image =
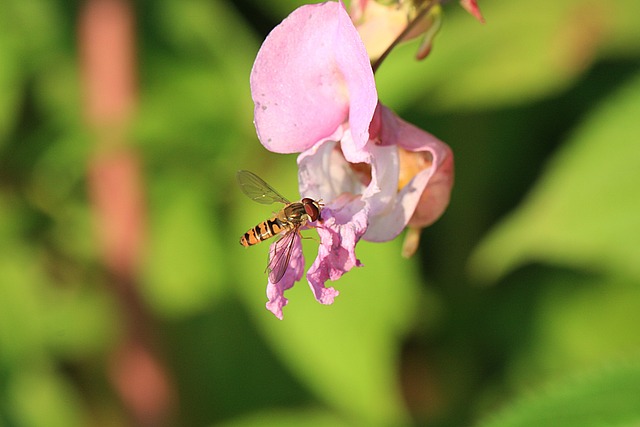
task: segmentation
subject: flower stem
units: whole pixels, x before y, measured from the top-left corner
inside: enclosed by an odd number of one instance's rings
[[[374,74],[392,50],[394,48],[410,33],[417,24],[436,4],[440,3],[440,0],[434,0],[432,1],[428,1],[428,4],[422,8],[411,22],[407,26],[389,46],[383,53],[372,65],[372,69]]]

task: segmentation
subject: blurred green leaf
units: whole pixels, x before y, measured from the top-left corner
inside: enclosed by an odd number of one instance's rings
[[[78,59],[73,55],[77,52],[67,52],[60,50],[54,54],[50,55],[49,62],[43,65],[43,69],[39,71],[34,87],[34,96],[39,108],[45,118],[56,126],[56,133],[49,131],[48,138],[59,136],[63,139],[76,139],[75,149],[80,152],[86,151],[85,145],[89,145],[87,140],[78,141],[78,133],[85,129],[83,121],[85,117],[82,111],[81,71],[78,67]]]
[[[113,310],[107,297],[100,289],[77,283],[85,279],[78,275],[77,266],[68,265],[54,258],[46,260],[46,255],[27,244],[21,239],[25,231],[23,222],[30,212],[16,208],[16,204],[5,199],[0,202],[0,363],[15,367],[20,365],[25,360],[37,360],[46,356],[52,347],[61,355],[72,357],[103,349],[109,338],[115,334]],[[53,270],[60,283],[53,278]]]
[[[10,414],[16,425],[24,427],[65,427],[84,426],[89,418],[82,409],[80,396],[62,377],[44,367],[31,369],[27,371],[17,372],[9,381],[7,393]]]
[[[34,0],[29,2],[13,1],[3,1],[0,6],[2,9],[0,13],[0,94],[0,148],[5,141],[6,134],[16,125],[16,120],[24,107],[23,103],[24,91],[26,84],[34,75],[41,75],[46,81],[53,70],[49,65],[63,62],[59,56],[60,51],[65,47],[62,42],[62,30],[67,27],[64,17],[54,2],[43,0]],[[75,80],[66,75],[65,82],[73,84]]]
[[[602,52],[604,57],[616,56],[625,57],[636,57],[640,51],[640,26],[637,25],[637,15],[640,10],[639,3],[635,0],[618,0],[615,2],[608,2],[603,16],[608,36],[606,42],[603,47]]]
[[[62,134],[59,138],[52,138],[35,163],[26,189],[28,200],[43,211],[61,221],[75,210],[74,226],[77,230],[77,222],[87,222],[90,212],[84,200],[79,200],[75,198],[77,190],[85,185],[86,166],[90,158],[92,148],[89,142],[90,136],[79,131]],[[91,242],[86,242],[86,234],[84,234],[84,245]],[[65,230],[66,233],[74,230]],[[85,219],[81,218],[84,213]]]
[[[47,278],[39,267],[36,252],[31,250],[19,240],[19,236],[4,233],[0,242],[0,365],[14,367],[22,362],[26,358],[37,358],[42,357],[46,341],[44,317],[42,312],[43,302],[41,291],[48,282]],[[18,223],[19,216],[11,218],[12,214],[21,212],[8,206],[7,201],[0,199],[0,223],[10,224],[11,222]],[[10,232],[15,230],[6,230]]]
[[[103,288],[96,286],[79,286],[66,292],[58,290],[49,292],[44,313],[46,320],[45,329],[48,345],[54,353],[66,359],[79,360],[88,355],[100,354],[108,350],[109,346],[115,342],[118,334],[117,310],[115,304]],[[66,283],[67,287],[71,287],[71,283]]]
[[[297,411],[291,410],[276,410],[254,414],[238,419],[216,425],[216,427],[296,427],[302,426],[309,427],[333,427],[350,426],[355,425],[346,422],[330,412],[325,412],[310,409]]]
[[[189,2],[162,1],[151,11],[152,23],[157,26],[158,36],[173,50],[168,52],[163,44],[156,50],[152,50],[141,64],[145,83],[141,98],[140,120],[137,126],[141,137],[157,145],[158,139],[178,145],[197,142],[219,152],[223,142],[227,142],[225,135],[233,129],[245,129],[246,124],[251,122],[253,108],[249,91],[249,74],[258,43],[232,7],[224,2],[200,1]],[[233,52],[229,51],[229,40],[233,41]]]
[[[640,366],[634,365],[613,367],[602,372],[557,384],[508,406],[502,413],[480,424],[481,427],[571,427],[580,427],[635,426],[640,424]]]
[[[211,135],[217,133],[226,133],[228,129],[238,125],[238,113],[234,107],[237,103],[226,79],[214,68],[183,64],[179,66],[159,61],[154,72],[163,76],[158,83],[153,79],[149,82],[148,93],[143,94],[140,119],[136,130],[139,137],[150,141],[153,145],[158,145],[158,138],[163,141],[166,149],[166,141],[171,143],[170,148],[174,151],[182,146],[197,143],[205,145],[215,152],[220,143],[220,140],[211,140]],[[247,109],[246,119],[250,124],[250,116]],[[157,149],[161,147],[149,147]]]
[[[19,73],[16,54],[7,39],[12,36],[0,29],[0,92],[3,96],[0,96],[0,149],[6,142],[6,136],[15,124],[14,122],[21,107],[19,102],[22,86]]]
[[[376,77],[381,101],[398,110],[418,105],[430,110],[439,109],[459,111],[463,109],[494,108],[525,102],[555,93],[566,88],[594,62],[603,48],[615,42],[618,51],[625,49],[636,54],[640,49],[640,31],[635,24],[625,26],[622,34],[617,21],[632,21],[637,11],[637,2],[627,0],[619,2],[586,2],[582,0],[546,0],[538,1],[516,0],[507,2],[489,2],[480,6],[487,21],[483,26],[457,7],[446,15],[441,32],[435,39],[433,51],[425,61],[419,62],[414,59],[416,47],[415,43],[400,48],[391,55],[379,70]]]
[[[618,271],[640,280],[640,214],[640,168],[636,162],[640,157],[640,76],[628,83],[617,93],[613,95],[585,120],[575,134],[548,166],[546,171],[524,203],[485,238],[473,255],[470,267],[474,276],[486,280],[494,280],[525,262],[539,261],[596,270]]]
[[[11,35],[11,43],[19,54],[20,63],[27,70],[36,70],[49,61],[63,45],[63,32],[73,20],[70,16],[64,15],[58,3],[46,0],[16,1],[5,1],[1,2],[3,8],[0,14],[0,31]]]
[[[542,288],[535,305],[535,316],[532,320],[531,344],[510,362],[509,373],[510,380],[519,389],[527,389],[533,384],[545,383],[573,372],[580,372],[611,363],[615,360],[633,358],[640,354],[640,336],[632,325],[640,324],[640,282],[619,277],[593,277],[582,275],[557,272],[537,280],[535,285]]]
[[[0,257],[0,363],[12,366],[17,364],[25,357],[37,357],[41,356],[45,346],[44,324],[38,287],[43,279],[38,272],[31,268],[30,262],[32,255],[18,247],[14,247],[11,253],[3,249]]]
[[[210,198],[201,187],[194,185],[186,176],[172,175],[168,178],[156,180],[156,194],[152,203],[151,216],[151,229],[147,256],[144,267],[144,291],[155,309],[168,316],[176,316],[188,314],[210,304],[213,299],[219,297],[224,288],[223,284],[225,264],[224,253],[218,237],[220,225],[218,218],[211,215],[211,207],[208,202]]]

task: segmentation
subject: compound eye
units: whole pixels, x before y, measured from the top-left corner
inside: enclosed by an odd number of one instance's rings
[[[320,212],[319,208],[314,200],[309,198],[304,198],[300,201],[304,205],[305,211],[310,218],[311,222],[315,221],[320,218]]]

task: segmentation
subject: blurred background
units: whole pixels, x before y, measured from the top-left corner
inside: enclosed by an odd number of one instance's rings
[[[428,59],[415,62],[416,41],[395,50],[376,74],[380,99],[405,119],[447,141],[456,155],[456,183],[448,212],[423,233],[420,252],[409,261],[400,257],[402,237],[384,244],[360,244],[357,253],[364,265],[333,284],[341,293],[333,306],[318,305],[304,281],[286,293],[290,301],[281,322],[265,309],[267,245],[244,250],[237,242],[242,232],[268,217],[272,209],[251,202],[237,189],[235,171],[251,169],[293,199],[298,196],[295,156],[270,154],[258,143],[253,126],[248,74],[263,38],[302,1],[214,0],[0,0],[0,426],[468,426],[595,426],[640,424],[640,77],[640,5],[637,1],[545,0],[479,1],[487,24],[480,24],[453,2],[446,5],[443,25]],[[317,243],[305,241],[306,262],[314,260]]]

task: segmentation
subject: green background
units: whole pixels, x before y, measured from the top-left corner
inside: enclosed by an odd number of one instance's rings
[[[304,280],[286,294],[290,301],[281,322],[264,308],[266,245],[247,250],[237,244],[240,234],[272,212],[244,197],[234,181],[237,169],[252,169],[290,198],[296,198],[296,156],[270,154],[258,143],[253,126],[249,79],[252,62],[267,32],[302,2],[148,0],[135,2],[139,99],[129,141],[141,160],[146,211],[144,258],[136,282],[151,324],[156,354],[169,378],[175,401],[161,425],[196,426],[552,426],[630,426],[640,424],[640,31],[638,1],[539,0],[479,1],[487,23],[482,26],[453,2],[445,6],[444,23],[430,56],[424,62],[414,62],[415,41],[394,51],[376,74],[380,99],[405,119],[438,136],[454,149],[457,179],[449,209],[437,223],[423,232],[420,251],[411,261],[400,258],[401,238],[382,244],[360,243],[357,253],[365,267],[350,272],[333,285],[342,293],[331,307],[316,303]],[[0,426],[115,426],[136,424],[109,377],[109,361],[127,329],[125,307],[103,265],[87,188],[86,167],[97,146],[83,120],[76,27],[81,3],[58,0],[0,0]],[[307,263],[314,259],[317,242],[305,241]]]

